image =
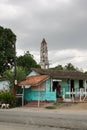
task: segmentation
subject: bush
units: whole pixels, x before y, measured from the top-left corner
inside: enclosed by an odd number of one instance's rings
[[[10,92],[6,92],[8,91],[4,92],[3,91],[1,92],[0,93],[0,102],[2,103],[6,103],[10,104],[10,107],[15,107],[16,101],[16,100],[12,93]]]

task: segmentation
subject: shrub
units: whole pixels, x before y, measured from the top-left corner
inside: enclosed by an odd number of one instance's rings
[[[6,103],[10,104],[10,107],[15,107],[16,100],[12,93],[10,92],[6,92],[8,91],[4,92],[2,92],[4,91],[0,92],[0,102],[2,103]]]

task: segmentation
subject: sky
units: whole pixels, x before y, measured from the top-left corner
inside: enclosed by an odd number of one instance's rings
[[[17,55],[17,56],[22,55],[27,51],[34,55],[34,58],[39,64],[40,60],[40,48],[43,37],[46,40],[48,48],[48,57],[50,65],[50,67],[53,67],[59,65],[65,66],[67,63],[71,63],[76,67],[85,71],[87,70],[87,0],[0,0],[0,26],[2,26],[5,28],[9,28],[15,33],[17,37],[16,45],[17,51],[16,49]]]

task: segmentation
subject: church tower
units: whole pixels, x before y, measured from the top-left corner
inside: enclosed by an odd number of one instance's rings
[[[44,38],[41,43],[40,54],[40,64],[42,69],[48,69],[49,67],[48,54],[47,44]]]

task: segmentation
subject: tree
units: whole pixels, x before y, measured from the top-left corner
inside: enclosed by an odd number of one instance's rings
[[[31,68],[40,68],[40,64],[39,66],[36,61],[34,59],[33,55],[30,54],[28,50],[23,56],[19,56],[17,59],[17,65],[22,67],[25,68],[26,74],[28,74],[29,73]]]
[[[62,70],[63,70],[63,66],[62,65],[58,65],[53,69]]]
[[[9,84],[9,87],[10,91],[13,91],[14,83],[14,70],[12,69],[8,70],[7,69],[4,73],[4,77],[5,77]],[[22,67],[18,67],[16,69],[17,75],[16,75],[17,77],[17,81],[18,83],[26,77],[25,71]]]
[[[6,70],[11,68],[14,64],[14,45],[16,41],[16,36],[11,30],[11,29],[4,28],[0,26],[0,75],[3,75],[3,72],[6,71]]]
[[[83,71],[81,70],[77,67],[76,67],[70,63],[69,63],[63,67],[62,65],[59,65],[51,69],[63,70],[67,70],[78,71]]]
[[[67,63],[69,64],[65,65],[64,69],[67,70],[78,70],[74,67],[75,66],[70,63]]]

